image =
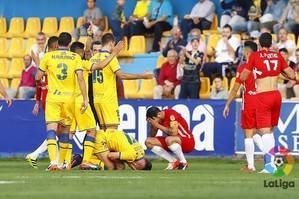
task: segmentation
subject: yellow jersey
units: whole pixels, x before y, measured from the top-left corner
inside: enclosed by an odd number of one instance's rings
[[[148,12],[148,8],[150,4],[150,1],[148,0],[140,0],[139,2],[138,0],[134,10],[133,15],[134,16],[139,17],[137,18],[142,18],[146,16],[147,16]]]
[[[78,70],[82,70],[82,61],[79,55],[71,52],[67,49],[60,49],[52,52],[47,52],[43,58],[39,67],[40,71],[47,71],[48,77],[48,88],[47,101],[58,102],[66,102],[69,100],[73,99],[75,93],[76,81],[76,76],[75,72]]]
[[[93,91],[94,99],[94,103],[107,103],[114,102],[118,100],[117,95],[116,81],[116,77],[115,72],[119,70],[120,66],[118,60],[114,57],[110,63],[104,68],[100,70],[96,70],[92,72]],[[101,52],[96,54],[89,60],[93,63],[105,60],[111,54],[107,51],[99,51]]]

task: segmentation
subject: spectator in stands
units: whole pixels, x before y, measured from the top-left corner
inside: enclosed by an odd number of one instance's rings
[[[232,35],[232,28],[231,26],[227,24],[222,28],[222,32],[221,34],[222,38],[217,42],[216,49],[214,49],[215,53],[215,62],[217,63],[206,63],[204,66],[203,71],[206,77],[213,77],[213,74],[219,73],[220,74],[225,75],[225,72],[226,68],[231,68],[235,60],[236,56],[235,56],[237,48],[241,45],[239,39]]]
[[[163,49],[162,53],[164,57],[166,57],[169,50],[172,49],[173,49],[179,54],[182,49],[187,45],[187,42],[183,39],[181,31],[179,27],[178,26],[174,26],[172,30],[172,38],[168,41],[166,45]]]
[[[134,35],[140,35],[144,34],[145,30],[145,28],[143,24],[144,18],[145,17],[148,15],[148,9],[150,4],[150,0],[137,0],[137,3],[133,12],[133,15],[129,17],[128,28],[128,35],[126,36],[130,37]]]
[[[89,30],[93,33],[94,33],[99,29],[103,30],[104,28],[104,23],[102,11],[101,12],[100,8],[96,7],[96,0],[87,0],[87,7],[89,7],[85,10],[83,15],[85,23],[78,29],[75,29],[73,35],[76,40],[80,39],[79,38],[79,36],[87,36],[88,34],[88,30]]]
[[[276,24],[273,28],[276,35],[281,27],[285,27],[288,31],[289,32],[295,32],[296,26],[296,24],[299,24],[299,1],[297,0],[289,0],[289,2],[283,12],[278,24]]]
[[[299,47],[296,51],[296,63],[295,70],[297,74],[297,78],[299,75]],[[296,97],[298,98],[299,96],[299,84],[297,83],[293,88],[295,96]]]
[[[295,52],[296,50],[296,45],[294,41],[289,39],[288,38],[288,33],[287,29],[283,28],[282,27],[279,31],[279,36],[278,34],[279,41],[277,45],[278,49],[286,48],[289,53],[289,59],[294,62],[296,62]]]
[[[253,4],[253,1],[251,0],[233,0],[228,2],[224,0],[220,0],[221,6],[225,11],[221,17],[220,23],[220,27],[224,27],[227,23],[228,24],[235,28],[236,25],[245,23],[248,19],[248,12],[250,8]]]
[[[117,42],[118,42],[123,39],[124,36],[128,35],[128,26],[124,11],[125,1],[126,0],[116,0],[117,4],[114,11],[113,10],[112,16],[110,22],[110,26]]]
[[[244,55],[243,51],[244,49],[244,45],[246,41],[248,41],[253,40],[250,37],[249,33],[248,32],[244,32],[242,33],[241,34],[241,42],[239,47],[237,48],[236,53],[236,64],[238,64],[238,65],[245,62],[246,61]]]
[[[32,59],[30,55],[25,55],[23,59],[25,67],[23,71],[22,70],[21,80],[19,85],[17,89],[9,89],[7,90],[8,94],[11,98],[15,98],[19,93],[19,98],[22,99],[30,99],[34,97],[35,93],[35,80],[36,68],[32,63]]]
[[[100,41],[101,42],[103,34],[103,31],[99,29],[100,30],[98,30],[94,33],[92,38],[94,42],[95,41]]]
[[[191,38],[196,37],[199,39],[198,51],[204,53],[204,57],[203,61],[204,61],[207,55],[207,54],[206,50],[207,52],[205,41],[202,41],[201,37],[201,33],[200,29],[198,29],[196,28],[191,30],[189,35],[188,38],[188,42],[186,48],[187,51],[191,51],[193,48],[191,42]]]
[[[293,97],[295,96],[294,93],[293,88],[295,84],[296,86],[296,81],[288,80],[284,76],[280,75],[280,79],[282,79],[281,83],[278,84],[278,88],[281,93],[281,94],[283,97],[288,99]],[[286,48],[282,48],[278,50],[284,59],[288,64],[288,66],[292,68],[293,69],[295,69],[296,65],[295,62],[291,61],[289,58],[289,53],[287,49]]]
[[[251,32],[255,30],[260,30],[261,27],[265,27],[272,31],[275,24],[277,24],[282,14],[284,9],[286,6],[287,5],[285,0],[267,0],[267,5],[266,9],[261,17],[256,18],[255,15],[249,15],[250,20],[248,23],[248,31]]]
[[[41,32],[39,32],[36,37],[36,42],[35,44],[31,46],[30,51],[31,56],[33,59],[33,63],[35,66],[39,66],[39,61],[37,60],[41,60],[43,58],[46,48],[46,37],[45,33]]]
[[[158,84],[159,85],[154,88],[154,99],[162,99],[162,97],[167,98],[173,98],[178,99],[178,98],[180,91],[180,80],[177,79],[177,74],[178,56],[177,52],[173,49],[172,49],[168,51],[167,58],[167,62],[164,63],[161,67],[159,74],[158,80]]]
[[[200,82],[200,70],[202,62],[204,57],[204,53],[199,51],[198,49],[199,43],[200,41],[198,37],[192,37],[191,40],[192,50],[188,52],[185,48],[180,55],[180,64],[178,65],[177,78],[181,80],[181,87],[179,97],[181,99],[186,99],[188,98],[195,99],[199,98]]]
[[[154,35],[154,39],[153,43],[152,52],[156,52],[160,51],[160,46],[159,44],[161,40],[163,32],[167,31],[172,29],[173,17],[173,8],[171,2],[168,0],[152,0],[150,5],[149,7],[149,11],[148,18],[145,18],[143,23],[145,28],[146,28],[146,32],[152,33],[153,31]]]
[[[215,78],[213,82],[214,82],[215,87],[213,89],[212,87],[210,98],[213,99],[227,99],[228,97],[228,92],[226,88],[225,89],[223,83],[223,79],[222,75],[218,74]]]
[[[201,31],[210,29],[210,28],[212,24],[213,18],[215,14],[215,6],[213,2],[209,0],[199,0],[197,4],[193,7],[191,13],[187,15],[185,15],[181,25],[183,32],[184,39],[188,40],[187,39],[188,33],[189,33],[191,29],[196,28],[200,29]]]

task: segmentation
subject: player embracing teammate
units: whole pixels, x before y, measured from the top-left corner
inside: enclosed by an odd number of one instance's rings
[[[273,132],[274,127],[277,126],[279,118],[282,100],[281,96],[277,88],[278,77],[280,73],[284,73],[288,78],[292,80],[296,80],[295,72],[290,68],[279,53],[274,51],[270,50],[272,43],[272,35],[269,33],[262,33],[259,39],[261,50],[251,53],[248,60],[246,65],[240,76],[240,82],[246,82],[250,78],[250,74],[254,73],[256,79],[255,80],[256,87],[255,104],[256,130],[262,135],[262,143],[263,153],[265,154],[269,153],[271,149],[275,148],[275,141],[274,137]],[[273,161],[275,158],[265,158],[265,163],[264,168],[260,173],[273,173],[276,171],[276,167]]]

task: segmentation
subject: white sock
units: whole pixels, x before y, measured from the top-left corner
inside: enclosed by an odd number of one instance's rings
[[[254,143],[252,138],[245,138],[244,142],[245,144],[245,150],[248,166],[249,169],[254,169]]]
[[[181,145],[177,143],[175,143],[167,147],[178,157],[178,159],[181,161],[179,162],[185,163],[187,162],[182,151]]]
[[[273,133],[268,133],[263,135],[262,134],[263,149],[264,149],[263,151],[264,153],[268,153],[269,151],[275,147],[275,141]]]
[[[37,159],[40,155],[41,154],[45,152],[46,150],[47,152],[47,140],[44,140],[40,146],[33,152],[30,154],[32,157],[32,158]]]
[[[169,154],[166,150],[159,146],[154,146],[151,150],[152,152],[161,157],[169,162],[173,162],[177,160]]]
[[[256,134],[254,135],[253,136],[253,140],[254,142],[263,153],[264,150],[263,143],[261,135],[257,134]]]

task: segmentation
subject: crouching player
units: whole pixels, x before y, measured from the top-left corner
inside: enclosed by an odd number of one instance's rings
[[[255,171],[254,160],[254,150],[255,152],[254,141],[262,152],[263,151],[263,147],[261,135],[257,134],[256,127],[256,119],[255,115],[256,109],[255,107],[256,103],[256,91],[254,74],[250,72],[249,78],[243,83],[240,79],[240,75],[247,64],[243,64],[238,67],[236,81],[232,90],[231,91],[225,107],[223,111],[223,116],[226,118],[229,114],[229,108],[231,103],[236,96],[242,84],[244,89],[242,100],[241,124],[241,126],[244,131],[244,135],[245,139],[244,138],[245,152],[247,161],[247,165],[242,168],[241,167],[241,171],[246,172],[250,172]],[[243,53],[247,61],[252,52],[257,51],[257,44],[251,41],[246,41],[244,47]]]
[[[144,152],[143,148],[140,143],[133,138],[122,131],[114,129],[107,129],[105,132],[101,130],[97,133],[95,145],[95,149],[94,154],[104,163],[106,168],[110,170],[115,170],[113,169],[122,170],[125,168],[125,162],[132,170],[151,170],[152,166],[150,161],[144,157]]]
[[[165,159],[169,162],[168,166],[165,170],[172,170],[177,169],[184,170],[187,168],[188,164],[184,156],[184,153],[188,153],[193,151],[195,144],[194,138],[190,129],[185,119],[178,113],[174,110],[170,109],[161,110],[156,107],[150,107],[147,111],[146,116],[147,120],[151,126],[150,135],[151,137],[147,138],[145,142],[146,146],[154,153],[159,156]],[[162,136],[156,136],[158,129],[168,135],[166,137]],[[169,150],[175,154],[179,160],[173,157],[169,154]]]

